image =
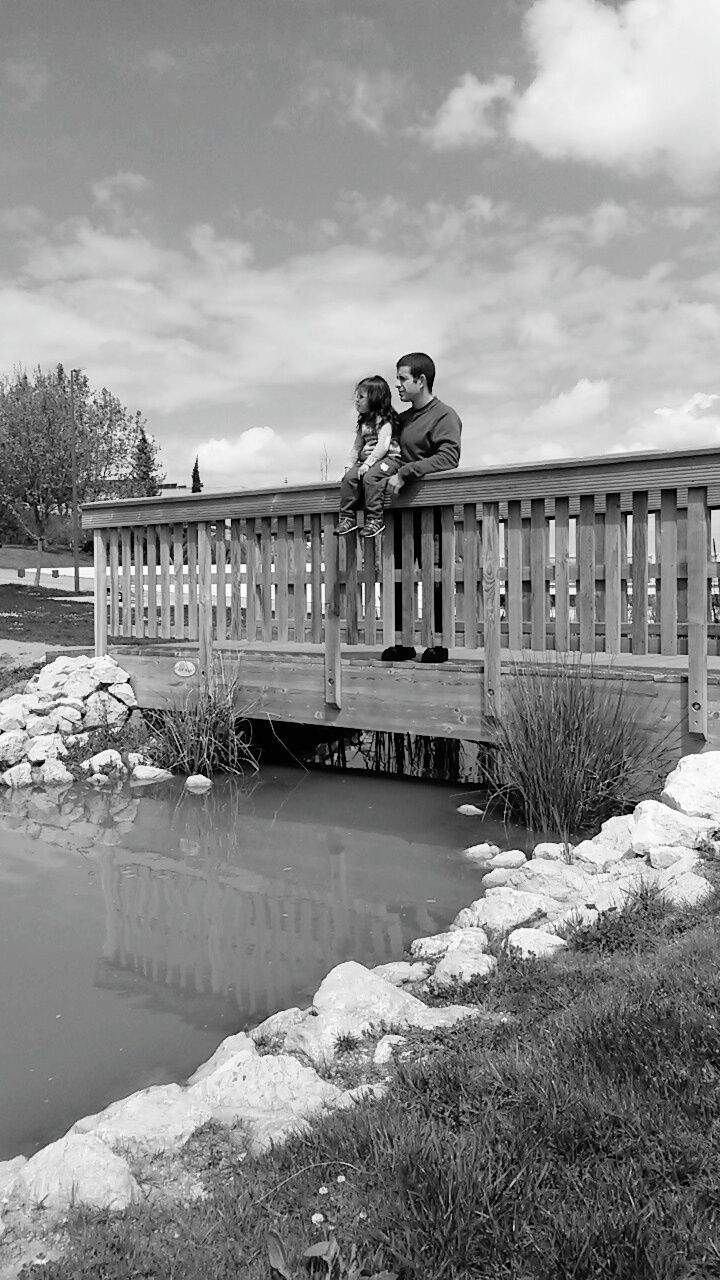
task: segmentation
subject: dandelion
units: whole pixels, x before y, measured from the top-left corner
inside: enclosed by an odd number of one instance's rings
[[[338,1175],[336,1180],[338,1184],[343,1184],[347,1181],[345,1175],[339,1174],[341,1175]]]
[[[318,1188],[318,1194],[323,1196],[329,1194],[329,1190],[328,1187],[323,1185]]]
[[[311,1220],[313,1225],[317,1226],[321,1225],[324,1221],[324,1214],[317,1212],[312,1215]]]

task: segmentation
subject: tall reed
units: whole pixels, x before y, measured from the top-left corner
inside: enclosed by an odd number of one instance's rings
[[[667,737],[661,743],[646,725],[638,722],[636,702],[629,697],[626,686],[616,672],[601,671],[592,663],[583,664],[573,655],[561,655],[551,667],[526,661],[514,674],[498,724],[492,776],[488,780],[492,798],[501,801],[507,814],[534,830],[557,833],[561,839],[596,828],[610,816],[627,811],[642,798],[658,789],[672,761],[672,752]]]
[[[157,710],[146,714],[151,724],[153,761],[161,767],[185,774],[201,773],[207,775],[219,772],[243,774],[248,770],[257,770],[258,762],[252,749],[247,721],[251,706],[238,710],[238,687],[236,679],[228,680],[222,670],[209,685],[190,691],[182,707]]]

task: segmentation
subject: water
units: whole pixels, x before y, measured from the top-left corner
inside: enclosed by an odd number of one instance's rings
[[[454,791],[415,782],[269,767],[249,784],[221,780],[205,797],[183,795],[181,782],[144,793],[73,788],[60,800],[45,794],[2,793],[0,807],[0,1160],[34,1150],[64,1133],[74,1120],[149,1084],[183,1081],[231,1032],[256,1024],[278,1008],[307,1004],[328,968],[351,957],[369,966],[400,957],[410,938],[444,929],[460,907],[479,895],[479,873],[460,853],[468,843],[489,838],[508,848],[523,834],[460,816]]]

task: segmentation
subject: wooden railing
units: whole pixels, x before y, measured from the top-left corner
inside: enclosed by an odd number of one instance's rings
[[[720,451],[703,449],[671,453],[650,453],[443,473],[407,488],[386,512],[382,539],[334,538],[339,497],[337,484],[96,503],[83,508],[83,525],[95,531],[96,651],[104,652],[108,643],[173,641],[197,644],[201,671],[210,670],[214,649],[257,643],[324,645],[327,703],[340,706],[340,645],[438,644],[482,651],[487,714],[499,714],[501,650],[570,651],[688,656],[690,731],[707,733],[707,656],[720,652],[720,597],[712,528],[720,503]]]

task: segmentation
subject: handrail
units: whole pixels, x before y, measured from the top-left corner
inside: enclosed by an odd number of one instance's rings
[[[592,493],[624,493],[639,489],[687,488],[701,485],[720,486],[720,452],[716,447],[668,452],[654,451],[450,471],[435,474],[406,487],[392,504],[393,508],[424,507],[453,502],[459,503],[528,500],[539,497],[580,497]],[[82,526],[88,530],[177,522],[303,514],[330,513],[339,509],[339,483],[324,482],[311,485],[284,485],[280,487],[201,494],[176,494],[153,498],[114,499],[85,504],[82,509]]]

